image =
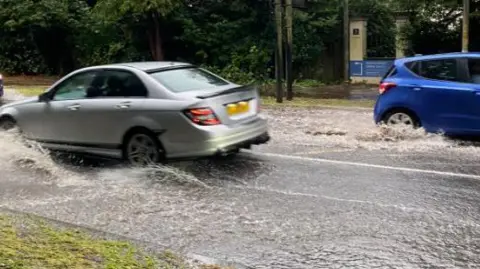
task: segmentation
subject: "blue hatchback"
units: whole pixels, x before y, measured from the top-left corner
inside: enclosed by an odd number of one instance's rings
[[[374,119],[376,123],[383,123],[391,125],[402,124],[414,127],[423,127],[427,132],[434,133],[441,132],[447,135],[480,135],[480,53],[450,53],[442,54],[419,56],[397,59],[382,79],[379,88],[379,95],[374,108]]]

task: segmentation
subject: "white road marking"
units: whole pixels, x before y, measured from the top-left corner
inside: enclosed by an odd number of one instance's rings
[[[467,178],[473,179],[480,180],[480,175],[450,172],[424,169],[420,169],[404,167],[391,166],[357,162],[346,161],[326,159],[322,158],[315,158],[299,156],[287,155],[272,153],[257,152],[251,151],[245,151],[253,155],[278,158],[306,161],[321,163],[325,163],[341,165],[345,165],[361,167],[374,168],[407,172],[416,173],[432,174],[436,175],[456,177]]]
[[[408,207],[401,204],[399,205],[389,204],[385,204],[371,201],[352,199],[347,199],[330,196],[322,195],[318,195],[299,192],[295,192],[285,191],[267,188],[263,187],[249,186],[233,186],[233,188],[245,190],[243,189],[249,189],[261,192],[266,192],[278,194],[291,196],[302,197],[318,198],[335,201],[349,203],[365,204],[375,206],[386,208],[393,208],[398,209],[404,211],[410,211],[426,213],[425,212],[431,213],[442,214],[442,212],[428,209]]]
[[[347,152],[351,152],[354,150],[350,149],[339,149],[337,150],[320,150],[316,151],[302,152],[296,153],[294,154],[298,156],[307,155],[312,155],[328,153],[336,153]]]

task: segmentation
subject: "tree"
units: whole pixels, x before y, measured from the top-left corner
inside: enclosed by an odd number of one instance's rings
[[[1,57],[0,62],[0,68],[13,73],[35,73],[39,72],[46,73],[64,73],[75,66],[76,60],[73,56],[76,50],[76,45],[73,37],[78,28],[83,25],[83,21],[88,12],[88,8],[83,0],[1,0],[0,17],[0,34],[2,38],[0,44]]]
[[[126,17],[132,18],[132,22],[143,22],[143,24],[146,28],[146,36],[148,40],[151,55],[154,60],[164,60],[164,53],[162,44],[161,27],[165,17],[181,5],[180,0],[98,0],[95,6],[95,11],[106,18],[108,20],[115,21],[123,19]]]

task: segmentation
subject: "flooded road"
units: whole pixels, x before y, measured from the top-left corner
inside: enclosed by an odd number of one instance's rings
[[[440,136],[417,133],[403,134],[390,130],[383,130],[373,126],[371,113],[363,110],[316,110],[287,109],[265,111],[271,123],[272,143],[241,154],[235,158],[219,161],[207,160],[177,163],[168,166],[129,170],[114,162],[105,162],[102,166],[70,165],[68,160],[53,161],[48,154],[25,147],[15,134],[1,134],[0,141],[0,206],[87,226],[212,257],[231,259],[256,268],[476,268],[480,263],[480,167],[478,163],[480,147],[446,140]]]

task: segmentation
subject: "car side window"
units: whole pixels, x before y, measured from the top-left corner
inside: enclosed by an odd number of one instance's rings
[[[422,61],[419,67],[418,71],[419,71],[418,75],[427,78],[437,80],[457,82],[463,82],[458,72],[458,68],[457,59],[439,59],[437,60],[432,60]]]
[[[467,64],[468,68],[468,77],[470,81],[469,82],[476,84],[480,84],[480,58],[468,58]]]
[[[88,72],[83,72],[79,74],[74,75],[64,81],[56,87],[53,99],[57,101],[64,100],[71,100],[82,99],[86,98],[86,92],[98,71],[86,71]]]
[[[128,71],[118,70],[107,70],[101,74],[105,78],[102,93],[102,97],[148,97],[148,92],[145,86],[138,76],[133,73]]]
[[[413,62],[409,62],[405,64],[408,69],[414,73],[418,75],[420,75],[420,62],[418,61],[411,61]]]

